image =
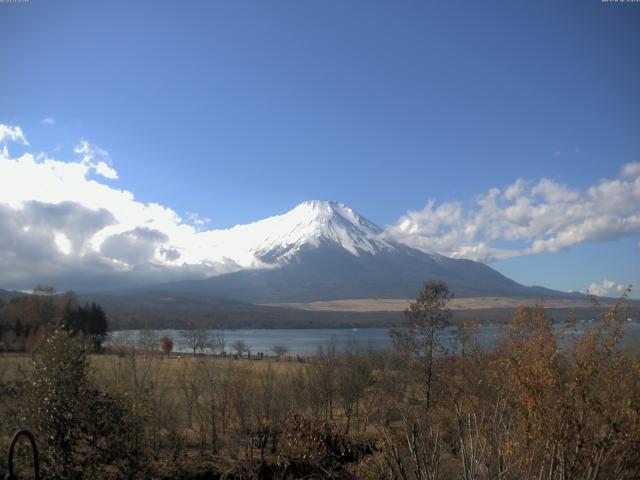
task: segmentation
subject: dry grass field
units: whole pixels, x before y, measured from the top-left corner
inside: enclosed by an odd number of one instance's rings
[[[270,368],[275,374],[286,374],[298,371],[306,365],[298,362],[296,356],[283,356],[280,360],[276,357],[268,357],[262,360],[249,360],[245,358],[234,360],[232,356],[223,357],[210,355],[199,355],[195,357],[189,354],[181,354],[173,353],[169,355],[150,354],[125,355],[114,353],[88,355],[93,375],[97,383],[106,387],[124,381],[127,377],[118,377],[126,366],[131,366],[133,360],[144,367],[148,375],[152,376],[162,375],[171,390],[179,387],[181,378],[186,371],[206,367],[218,369],[231,365],[237,369],[260,373]],[[33,355],[29,353],[0,353],[0,381],[11,382],[28,378],[33,366]]]
[[[390,299],[372,298],[370,299],[350,299],[312,302],[306,303],[289,303],[269,304],[273,306],[286,307],[310,311],[362,312],[403,312],[414,299]],[[453,298],[448,305],[451,310],[469,310],[503,308],[516,308],[523,305],[534,306],[540,299],[530,298],[480,297],[472,297],[468,298]],[[545,308],[560,308],[564,309],[573,308],[591,308],[595,305],[588,299],[575,300],[571,299],[549,299],[544,301]],[[603,306],[613,305],[615,301],[605,299],[600,302]]]
[[[351,347],[342,353],[329,347],[302,362],[298,357],[254,359],[183,354],[162,355],[144,344],[131,347],[118,346],[104,354],[87,354],[83,346],[93,344],[58,327],[33,350],[38,353],[0,353],[0,449],[5,448],[14,429],[25,426],[34,430],[45,451],[49,478],[65,478],[57,474],[62,457],[76,473],[92,467],[91,475],[66,478],[147,479],[253,478],[438,479],[464,478],[520,480],[533,471],[549,471],[543,478],[637,479],[640,472],[640,355],[636,348],[622,348],[620,341],[628,324],[625,312],[613,309],[581,337],[571,338],[571,323],[556,329],[544,308],[518,308],[492,351],[478,348],[476,324],[461,324],[457,331],[461,354],[438,356],[438,345],[427,341],[442,325],[420,322],[418,334],[406,324],[393,350],[380,351]],[[428,477],[401,474],[419,468],[439,469]],[[483,471],[481,475],[464,477],[471,462]]]

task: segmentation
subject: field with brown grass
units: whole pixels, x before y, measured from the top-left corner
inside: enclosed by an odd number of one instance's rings
[[[389,299],[371,298],[369,299],[351,299],[324,301],[319,301],[304,303],[286,303],[268,304],[272,306],[285,307],[313,311],[362,312],[404,312],[414,299]],[[468,310],[501,309],[507,308],[514,309],[522,305],[528,305],[532,306],[542,301],[540,299],[524,298],[490,297],[471,297],[467,298],[453,298],[449,303],[449,308],[453,310]],[[544,299],[545,308],[560,309],[571,309],[594,308],[594,302],[589,299],[578,299],[557,298],[553,299]],[[616,300],[602,299],[598,302],[603,306],[612,306]]]
[[[45,478],[155,479],[248,478],[434,479],[531,479],[562,480],[572,478],[633,480],[640,476],[640,352],[634,347],[623,348],[620,343],[628,322],[617,305],[579,337],[572,336],[572,323],[556,328],[542,307],[519,307],[493,350],[479,349],[477,324],[463,323],[456,329],[461,354],[439,355],[439,332],[449,314],[434,300],[427,296],[413,304],[405,323],[393,331],[394,349],[373,351],[353,344],[341,353],[329,343],[316,356],[255,359],[202,355],[160,354],[156,347],[120,347],[107,353],[90,354],[91,340],[60,326],[42,326],[32,352],[0,354],[0,448],[5,447],[13,430],[25,426],[35,432],[42,455]],[[28,466],[28,456],[19,458]]]

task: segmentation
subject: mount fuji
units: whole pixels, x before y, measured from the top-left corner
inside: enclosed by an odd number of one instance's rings
[[[444,280],[456,297],[566,297],[570,295],[540,287],[527,287],[508,278],[484,264],[468,260],[450,258],[433,253],[425,253],[390,239],[383,230],[342,203],[315,200],[302,203],[285,214],[218,232],[217,247],[228,246],[225,259],[236,264],[240,270],[204,279],[184,281],[153,286],[157,289],[226,298],[253,303],[277,303],[366,298],[414,298],[424,282],[430,280]]]

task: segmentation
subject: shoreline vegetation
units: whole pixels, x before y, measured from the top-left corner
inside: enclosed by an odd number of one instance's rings
[[[249,362],[248,346],[238,341],[228,346],[223,338],[209,338],[197,324],[183,332],[191,347],[190,353],[174,353],[176,338],[143,337],[139,345],[103,346],[104,334],[97,330],[100,306],[84,305],[72,296],[31,296],[10,311],[21,319],[20,336],[12,334],[4,304],[2,340],[10,339],[24,351],[0,353],[0,448],[5,448],[14,429],[24,426],[35,432],[46,478],[77,479],[333,478],[398,479],[632,479],[640,477],[640,351],[636,345],[619,345],[628,321],[623,299],[606,309],[581,337],[572,335],[579,320],[575,315],[558,328],[541,305],[516,308],[492,350],[479,348],[477,322],[454,322],[447,285],[428,282],[391,333],[393,348],[376,351],[354,343],[339,351],[333,341],[322,346],[314,356],[291,356],[284,345],[273,345],[275,354]],[[442,331],[454,325],[460,348],[457,354],[443,352]],[[24,476],[30,473],[29,457],[21,446],[18,463]],[[202,355],[206,345],[232,353],[226,356]]]

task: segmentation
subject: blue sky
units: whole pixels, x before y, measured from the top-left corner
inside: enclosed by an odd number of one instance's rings
[[[543,177],[582,192],[604,179],[617,179],[623,166],[640,160],[640,3],[611,4],[598,1],[472,2],[397,2],[351,1],[105,2],[32,0],[26,3],[0,3],[0,123],[21,126],[34,150],[69,159],[81,138],[107,150],[120,179],[102,181],[133,193],[140,202],[158,202],[180,213],[194,212],[211,219],[210,228],[224,228],[281,213],[310,198],[341,200],[379,225],[394,225],[409,211],[420,211],[428,202],[472,204],[492,188],[505,189],[519,178],[535,183]],[[492,265],[518,281],[575,290],[606,278],[619,283],[640,283],[640,233],[633,229],[622,234],[596,236],[553,252],[496,260]],[[504,241],[523,249],[530,240],[495,238],[491,245],[501,249]]]

